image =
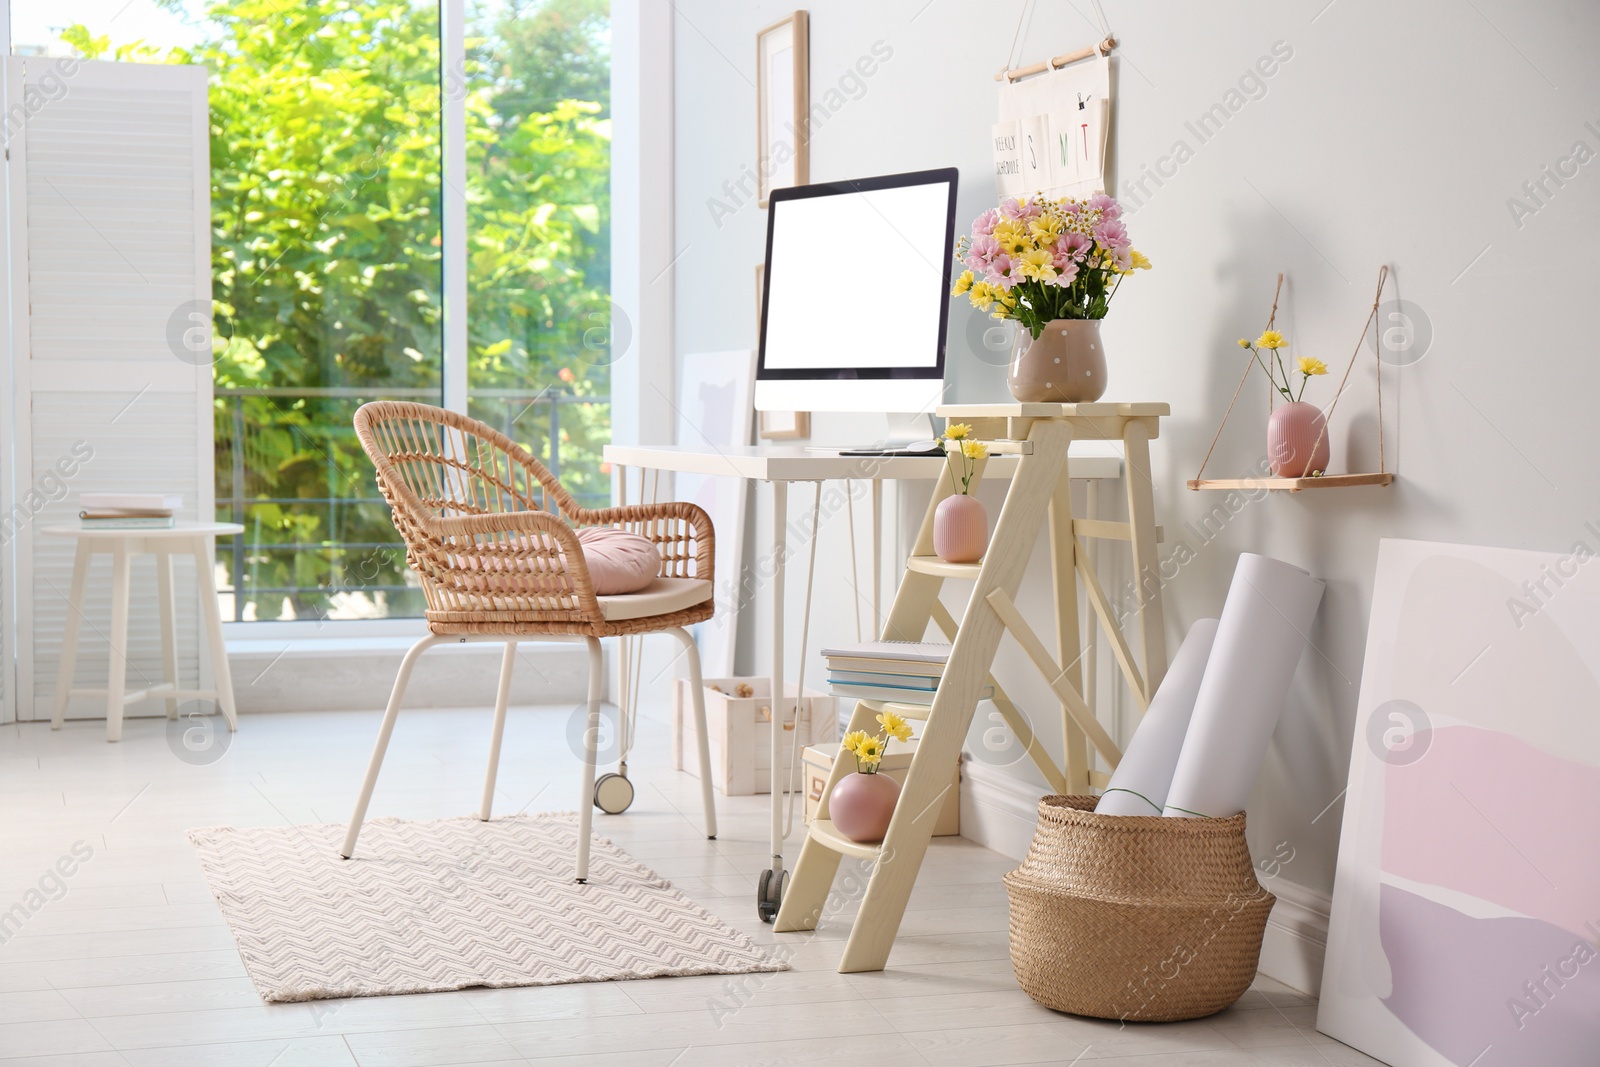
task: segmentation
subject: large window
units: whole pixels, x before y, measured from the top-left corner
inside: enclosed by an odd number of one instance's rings
[[[210,77],[218,518],[244,524],[244,535],[218,545],[224,616],[239,621],[403,617],[421,614],[422,599],[350,425],[354,408],[375,398],[444,402],[446,380],[465,369],[467,410],[525,445],[589,504],[607,498],[598,450],[609,437],[609,20],[606,0],[501,0],[457,7],[389,0],[12,0],[13,49],[24,54],[72,53],[101,60],[204,63]],[[451,271],[465,275],[467,343],[453,351],[442,328]],[[464,104],[467,167],[450,174],[440,101]],[[452,196],[466,203],[467,228],[458,234],[445,225]],[[464,33],[442,33],[449,18],[460,19]],[[463,42],[445,55],[444,40]]]
[[[600,472],[600,450],[610,437],[608,393],[611,327],[609,292],[609,26],[606,0],[566,0],[562,3],[489,5],[477,9],[468,24],[468,110],[469,412],[531,449],[585,505],[603,505],[609,498],[609,480]]]

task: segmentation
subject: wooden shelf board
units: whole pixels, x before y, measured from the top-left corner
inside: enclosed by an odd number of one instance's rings
[[[840,699],[857,701],[867,705],[877,712],[891,711],[907,719],[923,721],[928,720],[933,694],[929,693],[929,703],[923,704],[901,700],[892,700],[850,696],[849,694],[837,694]]]
[[[1391,484],[1396,476],[1392,473],[1378,473],[1327,475],[1318,477],[1282,478],[1195,479],[1186,482],[1190,490],[1232,490],[1261,488],[1297,492],[1307,489],[1318,489]]]
[[[879,858],[881,844],[862,844],[852,841],[835,828],[831,820],[815,819],[809,825],[809,836],[813,839],[831,850],[842,854],[864,859],[875,860]]]
[[[1080,403],[1035,402],[1029,403],[1018,402],[994,404],[949,404],[936,406],[936,413],[939,417],[959,420],[965,418],[998,418],[1105,417],[1156,417],[1170,415],[1170,404],[1162,402],[1126,403],[1104,401]]]

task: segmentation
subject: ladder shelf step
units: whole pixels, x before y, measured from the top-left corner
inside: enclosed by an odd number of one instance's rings
[[[813,840],[835,852],[863,859],[878,860],[881,850],[881,844],[863,844],[853,841],[837,830],[831,820],[814,819],[809,826],[809,836]]]
[[[972,580],[977,578],[982,566],[982,561],[967,563],[951,563],[932,555],[915,555],[907,558],[907,569],[914,572],[945,578],[952,578]]]

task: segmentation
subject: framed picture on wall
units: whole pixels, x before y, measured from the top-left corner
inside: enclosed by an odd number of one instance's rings
[[[789,411],[762,411],[758,413],[760,438],[768,440],[803,439],[810,437],[810,413]]]
[[[775,412],[758,412],[758,430],[760,438],[769,440],[804,439],[810,437],[810,413],[789,411]],[[758,339],[761,331],[764,315],[764,263],[755,266],[756,285],[755,289]]]
[[[760,206],[766,207],[771,189],[808,184],[809,47],[807,11],[800,10],[760,31],[757,36],[758,184]]]

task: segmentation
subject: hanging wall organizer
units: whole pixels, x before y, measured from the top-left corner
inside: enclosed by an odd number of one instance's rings
[[[1117,43],[1100,17],[1104,38],[1093,46],[1013,69],[1009,63],[994,76],[999,85],[997,119],[992,129],[996,191],[999,197],[1021,197],[1037,193],[1085,198],[1107,190],[1111,104],[1110,54]],[[1013,39],[1012,52],[1023,35],[1029,11],[1026,4]]]

